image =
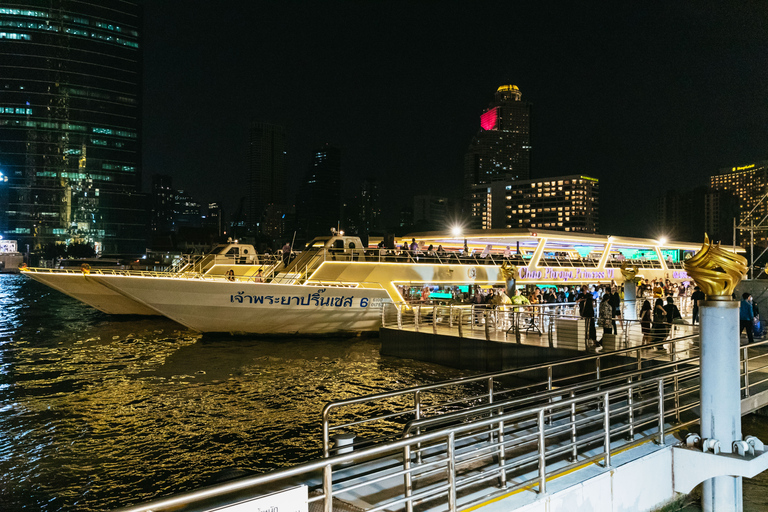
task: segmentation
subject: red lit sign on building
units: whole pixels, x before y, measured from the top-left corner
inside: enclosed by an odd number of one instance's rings
[[[495,107],[481,115],[481,127],[485,130],[492,130],[496,128],[498,118],[497,107]]]

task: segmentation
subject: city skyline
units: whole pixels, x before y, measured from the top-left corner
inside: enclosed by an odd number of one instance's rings
[[[756,1],[727,6],[716,3],[648,3],[635,7],[589,3],[516,3],[512,6],[471,6],[458,3],[409,3],[237,4],[236,9],[222,10],[170,1],[146,6],[146,113],[145,170],[166,173],[203,201],[222,200],[229,212],[237,198],[238,169],[244,169],[248,124],[256,119],[285,124],[290,136],[288,195],[293,197],[314,146],[327,141],[343,149],[342,193],[349,195],[363,178],[378,178],[383,207],[391,216],[415,195],[460,196],[463,158],[489,96],[502,84],[516,84],[533,105],[531,178],[582,173],[601,179],[601,232],[650,235],[652,198],[667,189],[687,183],[704,185],[716,169],[764,159],[768,154],[768,103],[764,102],[768,55],[762,47],[768,32],[767,6]]]

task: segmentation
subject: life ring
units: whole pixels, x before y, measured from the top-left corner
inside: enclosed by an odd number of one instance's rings
[[[81,266],[81,270],[83,274],[90,274],[91,266],[87,263],[83,263]]]
[[[28,271],[28,268],[26,263],[21,263],[18,268],[22,272]]]

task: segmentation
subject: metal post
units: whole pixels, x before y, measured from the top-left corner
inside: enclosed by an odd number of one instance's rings
[[[739,302],[731,300],[730,296],[719,296],[713,297],[708,295],[700,308],[701,326],[701,438],[719,440],[722,453],[732,453],[732,442],[742,440],[741,423],[739,344]],[[703,483],[702,506],[704,512],[722,512],[727,511],[740,512],[743,508],[741,477],[722,476],[707,480]]]
[[[604,463],[604,468],[610,468],[611,464],[610,430],[610,404],[609,393],[607,392],[603,396],[604,416],[604,448],[605,452]]]
[[[324,509],[324,512],[332,512],[332,466],[329,464],[324,467],[323,476]]]
[[[421,420],[421,409],[420,390],[416,390],[414,394],[415,421]],[[416,459],[419,464],[422,462],[422,455],[421,444],[420,441],[417,445]],[[420,435],[420,428],[417,428],[416,435]]]
[[[460,338],[463,338],[463,309],[459,308],[458,328],[458,333]]]
[[[485,339],[489,341],[490,340],[489,323],[490,315],[488,314],[488,310],[483,310],[484,326]]]
[[[538,439],[539,461],[539,466],[538,470],[539,476],[539,494],[543,494],[546,493],[546,472],[545,435],[544,426],[545,428],[544,419],[544,409],[540,409],[538,413]]]
[[[750,397],[749,384],[749,380],[748,357],[748,348],[746,345],[742,350],[743,357],[742,366],[743,364],[744,380],[745,396],[746,398]]]
[[[658,382],[658,399],[659,419],[658,417],[659,425],[659,433],[658,444],[665,445],[665,431],[664,424],[665,426],[664,392],[664,381],[662,377]]]
[[[437,334],[437,327],[436,325],[439,307],[438,305],[434,305],[433,308],[432,313],[433,315],[432,320],[433,334]]]
[[[455,441],[455,432],[450,432],[448,436],[447,454],[448,462],[448,473],[449,487],[448,500],[449,510],[452,512],[456,512],[456,486],[455,463],[454,445]]]
[[[498,429],[498,442],[499,450],[498,448],[499,467],[500,473],[499,477],[500,481],[500,487],[505,488],[507,484],[506,476],[505,463],[504,429],[504,421],[500,421]]]
[[[406,445],[403,450],[404,464],[404,475],[405,497],[409,499],[412,494],[412,475],[410,470],[411,464],[410,445]],[[413,512],[413,505],[412,500],[408,499],[406,502],[406,512]]]
[[[628,320],[637,320],[636,303],[636,285],[634,279],[624,281],[624,300],[625,304],[624,311],[624,318]]]
[[[576,413],[576,405],[575,401],[572,401],[571,406],[570,416],[571,428],[571,437],[572,451],[570,459],[571,462],[575,462],[578,458],[577,441]],[[570,395],[571,399],[575,398],[575,391],[571,390]]]
[[[420,318],[421,304],[417,305],[415,310],[414,321],[415,329],[418,333],[420,325]]]
[[[453,324],[453,305],[451,304],[449,304],[449,328],[451,328],[452,330]]]
[[[627,392],[628,412],[629,434],[628,432],[627,440],[634,440],[634,404],[633,389],[634,388],[630,387]],[[630,376],[627,380],[628,384],[632,384],[632,377]]]
[[[398,329],[401,330],[402,330],[402,307],[397,307],[397,321]]]
[[[755,220],[751,219],[750,224],[750,264],[749,268],[750,274],[750,280],[754,280],[754,221]]]

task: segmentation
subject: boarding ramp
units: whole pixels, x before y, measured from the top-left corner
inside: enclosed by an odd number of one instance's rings
[[[308,486],[309,511],[332,510],[404,511],[513,510],[549,494],[616,470],[634,458],[650,456],[683,439],[684,434],[698,423],[699,371],[697,335],[665,340],[646,347],[632,347],[604,354],[588,354],[572,359],[328,403],[323,410],[323,458],[294,467],[225,483],[213,487],[123,510],[127,511],[208,510],[301,485]],[[768,340],[741,348],[743,414],[768,404]],[[655,347],[669,345],[666,355],[657,357]]]

